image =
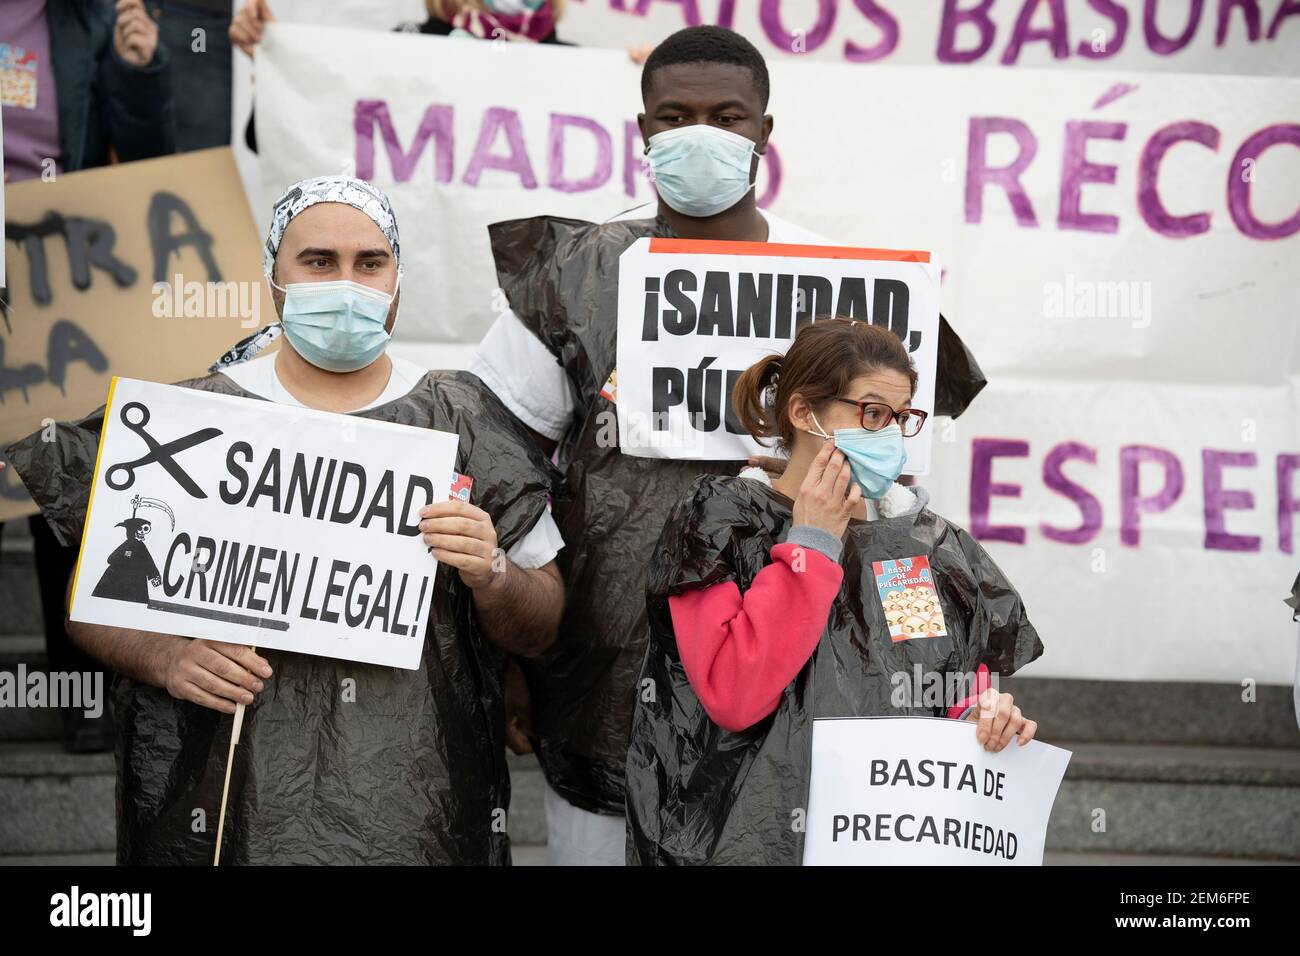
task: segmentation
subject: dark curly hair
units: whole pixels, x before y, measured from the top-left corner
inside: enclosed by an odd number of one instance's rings
[[[763,110],[767,109],[770,93],[770,80],[766,63],[761,53],[743,36],[726,28],[710,25],[684,28],[672,34],[655,48],[644,64],[641,80],[643,102],[647,97],[653,73],[664,67],[681,64],[714,63],[734,65],[750,70]]]

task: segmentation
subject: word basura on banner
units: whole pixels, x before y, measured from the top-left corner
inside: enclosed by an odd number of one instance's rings
[[[913,406],[933,410],[937,354],[940,269],[929,252],[761,243],[642,238],[626,250],[619,260],[616,402],[620,449],[633,456],[698,460],[741,460],[770,451],[747,434],[732,410],[732,392],[740,373],[767,354],[784,353],[801,327],[822,318],[837,316],[880,325],[895,333],[911,354],[919,379]],[[906,440],[907,474],[925,474],[929,467],[930,435],[926,430]]]
[[[62,175],[50,182],[35,180],[6,186],[6,241],[12,245],[0,321],[0,447],[56,421],[79,418],[102,402],[113,374],[174,381],[204,372],[209,364],[274,311],[261,276],[260,246],[228,147]],[[11,469],[0,470],[0,521],[37,511],[36,507]]]
[[[1036,740],[1022,746],[1014,742],[999,753],[990,753],[976,742],[974,722],[922,717],[818,719],[814,721],[809,802],[803,865],[1041,865],[1050,812],[1072,753]]]
[[[747,37],[766,57],[876,64],[1127,69],[1170,72],[1296,75],[1295,49],[1300,40],[1300,3],[1290,0],[773,0],[581,0],[570,4],[559,29],[561,39],[581,44],[623,48],[659,42],[675,30],[708,23],[732,29]]]
[[[418,509],[448,495],[459,438],[455,434],[127,379],[113,380],[71,601],[72,620],[237,643],[411,669],[419,665],[437,565],[420,538]]]

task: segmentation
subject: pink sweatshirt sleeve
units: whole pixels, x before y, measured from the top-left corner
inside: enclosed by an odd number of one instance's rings
[[[819,551],[785,542],[771,548],[772,563],[759,572],[743,596],[734,582],[724,582],[669,597],[669,605],[681,660],[690,683],[707,714],[719,726],[733,733],[750,727],[774,711],[786,686],[795,678],[814,651],[825,628],[832,602],[841,587],[843,572],[840,566]],[[802,570],[795,570],[796,559],[802,564]]]
[[[963,700],[956,703],[947,710],[947,717],[951,719],[962,719],[964,713],[970,708],[978,704],[979,697],[991,684],[989,669],[986,664],[981,663],[977,667],[975,692]]]

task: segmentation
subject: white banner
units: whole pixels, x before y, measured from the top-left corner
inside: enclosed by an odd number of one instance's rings
[[[419,665],[437,565],[418,534],[419,508],[445,497],[452,484],[458,435],[177,387],[117,378],[111,387],[72,599],[72,620],[414,669]]]
[[[805,62],[772,66],[774,133],[758,177],[760,204],[839,245],[934,250],[944,264],[942,307],[991,380],[962,420],[934,423],[933,507],[980,538],[1020,589],[1048,650],[1029,673],[1056,677],[1291,683],[1295,632],[1282,601],[1295,577],[1300,516],[1300,320],[1300,79],[862,66]],[[398,336],[477,341],[502,307],[485,228],[492,221],[544,213],[601,221],[651,197],[641,165],[639,74],[624,53],[367,33],[364,72],[337,69],[359,55],[356,33],[280,25],[268,31],[258,82],[268,203],[289,182],[355,161],[355,171],[391,191],[403,231],[404,301]]]
[[[747,435],[731,410],[732,389],[738,375],[765,355],[786,352],[797,329],[815,318],[832,315],[872,322],[892,330],[910,351],[919,377],[913,407],[933,410],[939,314],[939,267],[928,252],[760,243],[671,240],[643,238],[620,256],[617,361],[616,403],[621,450],[635,456],[697,460],[738,460],[773,452]],[[906,474],[921,475],[929,470],[931,431],[923,429],[919,435],[906,439]]]
[[[976,724],[935,717],[816,719],[813,725],[811,782],[803,865],[1041,865],[1050,812],[1072,753],[1036,740],[1022,746],[1014,741],[997,754],[988,752],[975,740]]]
[[[584,45],[634,48],[659,42],[677,29],[704,24],[718,24],[742,33],[769,59],[807,58],[855,64],[931,65],[1097,69],[1292,76],[1300,74],[1300,4],[1292,0],[571,0],[558,31],[563,40]]]

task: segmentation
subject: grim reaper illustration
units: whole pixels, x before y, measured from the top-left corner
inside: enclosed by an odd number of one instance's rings
[[[169,506],[162,501],[137,495],[131,499],[132,515],[115,526],[125,528],[125,541],[109,555],[107,568],[91,593],[96,597],[145,603],[149,601],[149,584],[160,585],[160,574],[144,540],[152,528],[152,523],[147,519],[137,517],[136,512],[143,507],[155,508],[165,511],[171,520],[172,531],[175,526],[175,517]]]

